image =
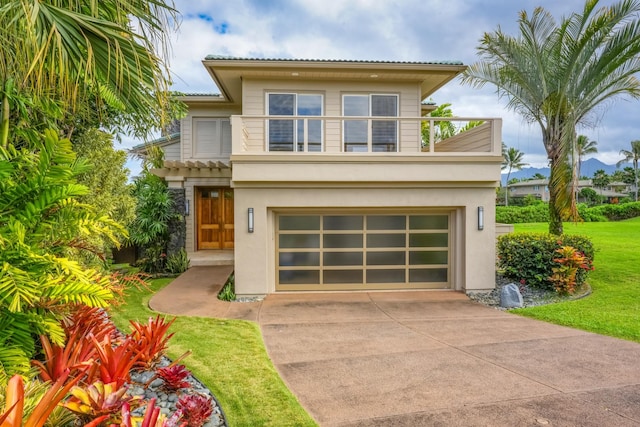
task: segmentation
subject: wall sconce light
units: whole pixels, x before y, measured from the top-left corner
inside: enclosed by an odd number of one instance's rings
[[[185,202],[185,216],[189,216],[190,212],[190,203],[188,199],[186,199]]]
[[[248,231],[249,233],[253,233],[254,231],[254,209],[252,208],[248,208]]]
[[[481,205],[477,208],[478,212],[478,220],[477,227],[478,225],[478,230],[483,230],[484,228],[484,209]]]

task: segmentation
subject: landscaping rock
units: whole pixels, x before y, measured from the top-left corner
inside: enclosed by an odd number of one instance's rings
[[[176,404],[179,398],[178,394],[183,393],[191,394],[195,393],[213,397],[212,408],[213,412],[211,418],[205,425],[207,427],[226,427],[224,414],[219,404],[208,388],[192,375],[189,375],[186,380],[191,386],[180,390],[179,393],[165,393],[162,388],[164,384],[161,379],[156,379],[147,385],[148,381],[155,375],[155,371],[135,371],[131,373],[131,384],[129,390],[129,394],[147,401],[153,398],[157,399],[156,404],[165,415],[169,416],[176,411]],[[133,416],[143,416],[147,405],[144,405],[132,411]],[[170,362],[169,358],[163,357],[159,366],[167,366]]]
[[[519,308],[524,306],[523,298],[518,286],[514,283],[510,283],[505,286],[501,289],[500,298],[500,306],[504,308]]]

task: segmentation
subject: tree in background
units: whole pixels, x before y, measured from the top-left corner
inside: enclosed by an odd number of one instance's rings
[[[126,168],[127,153],[123,150],[115,150],[113,142],[113,137],[106,132],[96,129],[90,129],[74,136],[73,148],[77,155],[91,165],[90,169],[78,175],[78,183],[86,186],[89,190],[87,194],[79,198],[80,201],[94,207],[100,214],[108,216],[125,227],[133,221],[135,214],[135,199],[131,193],[131,186],[128,182],[130,172]],[[100,242],[104,252],[108,253],[114,246],[110,240]],[[126,236],[119,236],[121,241]]]
[[[582,11],[570,15],[557,22],[549,12],[540,7],[535,8],[531,16],[523,10],[518,19],[520,34],[516,37],[503,33],[501,29],[483,35],[478,50],[480,61],[469,67],[463,76],[463,82],[480,88],[487,83],[495,85],[498,95],[508,98],[507,106],[519,113],[528,121],[540,125],[543,142],[550,164],[549,192],[550,234],[563,234],[563,220],[578,217],[575,195],[579,177],[568,162],[576,145],[576,126],[590,123],[598,107],[620,95],[629,95],[635,98],[640,97],[640,83],[635,76],[640,70],[640,27],[637,16],[640,11],[640,2],[622,0],[611,5],[598,8],[599,0],[587,0]]]
[[[635,140],[630,142],[631,150],[621,150],[619,154],[624,156],[624,158],[615,164],[619,167],[622,163],[632,162],[633,166],[634,176],[634,201],[638,202],[638,162],[640,159],[640,140]]]
[[[594,187],[600,189],[601,203],[604,199],[603,194],[604,188],[610,183],[611,179],[607,173],[604,170],[600,169],[593,174],[592,183]]]
[[[598,152],[597,145],[597,141],[589,141],[588,137],[584,135],[579,135],[576,140],[576,153],[578,162],[577,163],[577,176],[580,177],[581,166],[582,164],[582,160],[586,155],[590,154],[594,154]]]
[[[464,132],[480,125],[484,122],[482,121],[471,121],[459,128],[450,120],[443,121],[434,121],[433,138],[434,144],[460,133]],[[428,114],[427,117],[436,117],[451,118],[455,117],[453,114],[450,103],[445,103],[440,105]],[[421,126],[421,130],[423,146],[428,146],[431,136],[431,127],[429,121],[422,121]]]
[[[107,0],[98,2],[91,0],[68,1],[64,0],[5,0],[0,7],[0,37],[3,53],[0,57],[0,146],[7,148],[10,122],[17,132],[10,134],[17,139],[23,137],[20,129],[33,136],[30,126],[40,132],[54,123],[71,115],[95,114],[106,106],[116,111],[124,127],[128,126],[138,135],[146,135],[152,126],[168,122],[170,95],[168,91],[170,84],[169,71],[164,59],[168,57],[168,29],[176,22],[177,11],[163,0]]]
[[[528,165],[528,163],[523,162],[523,157],[524,153],[517,149],[513,147],[506,148],[503,144],[503,155],[502,170],[508,169],[508,172],[506,180],[505,197],[505,206],[508,206],[508,201],[509,181],[512,170],[521,170],[523,167]]]

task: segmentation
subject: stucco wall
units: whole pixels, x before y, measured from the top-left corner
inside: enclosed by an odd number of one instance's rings
[[[261,295],[275,291],[275,213],[278,209],[303,208],[313,208],[319,211],[330,208],[349,208],[367,210],[379,208],[417,209],[430,207],[445,208],[455,211],[454,242],[452,249],[452,284],[454,289],[467,291],[492,289],[495,285],[495,227],[494,188],[477,188],[473,189],[459,188],[368,188],[343,186],[338,188],[236,188],[235,193],[235,252],[236,294],[241,295]],[[477,230],[477,206],[484,206],[485,221],[484,230]],[[250,206],[254,211],[255,226],[253,234],[247,231],[247,210]]]

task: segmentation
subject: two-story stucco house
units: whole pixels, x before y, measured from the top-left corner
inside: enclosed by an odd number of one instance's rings
[[[208,56],[203,63],[221,94],[217,95],[186,95],[181,98],[188,106],[188,115],[181,120],[180,135],[169,135],[163,142],[166,152],[164,168],[153,172],[165,178],[171,188],[183,190],[190,209],[186,221],[186,250],[190,254],[200,251],[234,250],[236,294],[257,295],[284,291],[446,289],[465,291],[492,289],[495,285],[495,190],[500,180],[501,148],[501,120],[484,118],[481,125],[444,140],[438,137],[438,124],[423,115],[433,106],[422,102],[466,68],[460,62],[408,62],[254,59]]]
[[[509,184],[509,189],[510,197],[515,198],[520,197],[533,196],[543,201],[548,202],[549,198],[548,179],[536,179]],[[608,203],[617,203],[617,200],[628,196],[631,191],[631,186],[622,182],[613,182],[608,184],[604,187],[594,187],[592,179],[587,180],[579,180],[577,189],[578,195],[578,202],[583,201],[579,194],[580,190],[586,188],[593,189],[599,195],[607,199]]]

